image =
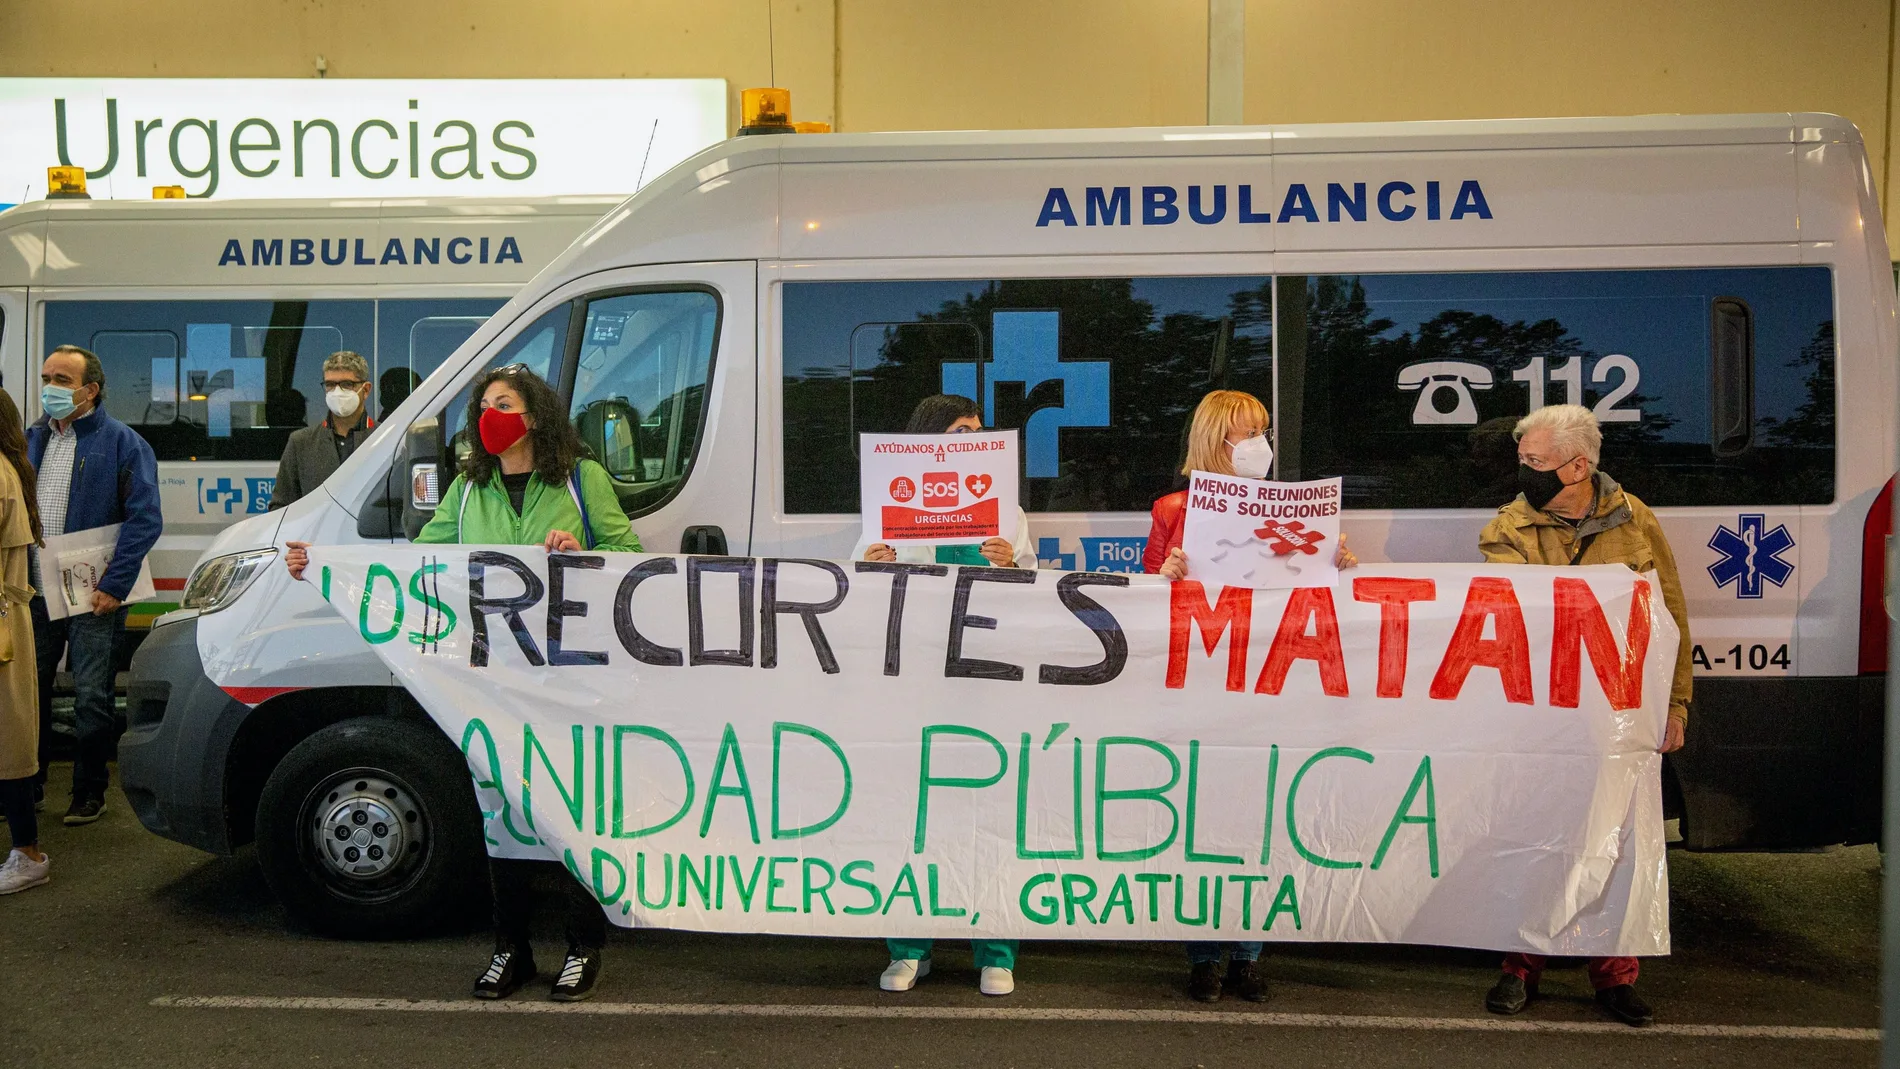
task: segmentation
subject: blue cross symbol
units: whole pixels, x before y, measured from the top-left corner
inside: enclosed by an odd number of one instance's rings
[[[1739,532],[1720,524],[1707,545],[1723,556],[1707,569],[1718,588],[1734,583],[1738,599],[1757,599],[1763,596],[1763,580],[1783,587],[1794,572],[1794,565],[1779,558],[1781,554],[1795,547],[1795,542],[1783,524],[1766,531],[1764,514],[1741,514],[1738,521]]]
[[[207,489],[203,478],[198,480],[201,496],[199,512],[207,512],[206,506],[217,506],[220,498],[224,498],[224,513],[231,514],[234,508],[244,497],[244,491],[233,484],[229,477],[219,477],[213,485]]]
[[[984,397],[977,397],[977,366],[969,362],[945,362],[940,371],[943,392],[971,397],[982,404],[985,424],[993,425],[996,413],[995,388],[999,382],[1021,382],[1026,394],[1045,382],[1054,380],[1063,386],[1062,403],[1038,408],[1028,416],[1022,434],[1025,475],[1030,478],[1051,478],[1059,475],[1059,428],[1064,427],[1107,427],[1110,422],[1110,364],[1106,361],[1061,361],[1059,343],[1060,311],[1000,311],[992,314],[992,358],[984,370]]]

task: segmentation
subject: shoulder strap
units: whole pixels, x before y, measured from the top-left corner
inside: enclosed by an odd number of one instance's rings
[[[595,544],[588,510],[581,492],[579,475],[580,467],[577,463],[568,480],[568,488],[579,513],[582,523],[583,544],[584,548],[591,550]]]
[[[465,475],[463,479],[464,489],[458,507],[456,539],[458,543],[463,542],[463,525],[472,483]]]
[[[1601,532],[1597,531],[1580,538],[1575,551],[1568,562],[1570,566],[1578,565],[1581,559]]]

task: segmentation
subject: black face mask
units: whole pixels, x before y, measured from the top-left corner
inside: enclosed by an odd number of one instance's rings
[[[1520,462],[1517,474],[1517,485],[1527,501],[1533,508],[1542,511],[1566,486],[1556,470],[1540,471]]]

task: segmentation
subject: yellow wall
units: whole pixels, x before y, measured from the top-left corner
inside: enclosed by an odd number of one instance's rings
[[[766,12],[771,3],[778,83],[793,90],[797,118],[828,120],[847,130],[1198,124],[1206,117],[1207,0],[403,0],[90,0],[70,5],[0,0],[0,76],[311,77],[320,54],[331,77],[722,77],[729,82],[735,124],[738,89],[771,81]],[[1900,103],[1892,49],[1896,0],[1247,0],[1245,117],[1251,123],[1588,114],[1805,110],[1837,112],[1861,126],[1878,177],[1900,179],[1890,155],[1891,121]]]

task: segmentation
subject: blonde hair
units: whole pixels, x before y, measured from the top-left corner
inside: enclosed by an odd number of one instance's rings
[[[1516,423],[1512,436],[1519,441],[1530,431],[1540,430],[1549,431],[1553,448],[1570,457],[1581,455],[1587,459],[1593,469],[1599,466],[1602,435],[1598,420],[1591,410],[1580,405],[1563,404],[1541,407]]]
[[[1195,409],[1188,435],[1188,447],[1182,475],[1197,470],[1224,475],[1234,475],[1230,452],[1225,446],[1225,438],[1235,424],[1256,423],[1263,428],[1269,426],[1269,414],[1263,403],[1253,395],[1242,391],[1216,390],[1205,395]]]

